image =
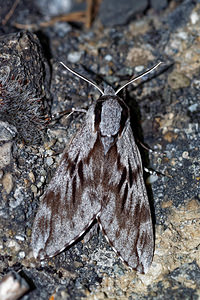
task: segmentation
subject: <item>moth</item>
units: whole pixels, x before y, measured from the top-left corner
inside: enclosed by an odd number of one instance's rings
[[[154,70],[161,62],[141,75],[130,80],[116,91],[108,85],[104,91],[91,81],[63,64],[67,70],[96,87],[101,94],[100,98],[89,107],[82,127],[77,133],[63,153],[60,164],[41,201],[34,221],[32,233],[32,244],[33,254],[35,258],[43,259],[55,256],[82,236],[95,219],[110,245],[123,261],[132,268],[142,273],[146,273],[152,261],[154,246],[154,241],[151,214],[146,190],[143,177],[143,169],[140,154],[134,139],[130,123],[129,109],[125,103],[118,94],[124,87]]]

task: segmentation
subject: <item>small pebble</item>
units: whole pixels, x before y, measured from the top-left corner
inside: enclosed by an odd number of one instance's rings
[[[19,254],[19,258],[23,259],[24,257],[25,259],[25,252],[24,251],[20,251]]]
[[[40,182],[44,183],[45,181],[45,177],[43,176],[40,177]]]
[[[108,53],[105,57],[105,60],[108,61],[112,61],[112,56],[109,54]]]
[[[158,175],[154,174],[150,175],[146,180],[146,183],[149,184],[151,184],[157,181],[158,179]]]
[[[54,152],[50,149],[49,149],[47,150],[46,151],[46,155],[48,156],[52,156]]]
[[[6,165],[10,164],[11,156],[11,149],[12,143],[10,142],[6,142],[8,143],[4,143],[0,148],[0,169],[4,168]]]
[[[19,251],[20,249],[20,245],[14,240],[10,240],[6,243],[8,248],[15,248],[16,251]]]
[[[4,176],[2,181],[3,185],[4,188],[7,194],[10,194],[11,190],[12,192],[13,184],[12,175],[10,173],[6,173]]]
[[[20,187],[16,188],[16,189],[13,196],[14,196],[14,200],[13,197],[11,200],[10,198],[9,205],[11,208],[15,208],[20,205],[24,198],[23,189],[22,187]]]
[[[49,16],[54,16],[62,14],[68,14],[72,6],[72,1],[70,0],[62,0],[58,1],[52,0],[36,0],[36,2],[35,2],[42,14]]]
[[[35,194],[37,194],[37,187],[36,186],[32,184],[31,187],[31,191]]]
[[[47,174],[46,170],[42,169],[41,170],[40,174],[44,176],[45,178]]]
[[[198,107],[198,103],[195,103],[191,105],[188,107],[189,112],[190,111],[191,112],[195,112],[196,111]]]
[[[24,241],[25,240],[24,236],[20,235],[16,235],[15,237],[17,240]]]
[[[72,52],[68,54],[67,59],[68,61],[72,63],[76,63],[80,60],[82,53],[83,52],[74,51],[76,52]]]
[[[192,12],[192,15],[191,13],[190,18],[191,22],[193,25],[197,23],[199,19],[199,14],[198,16],[197,12]]]
[[[29,173],[29,177],[32,183],[36,182],[35,181],[35,177],[32,171]]]
[[[47,157],[46,162],[48,166],[51,166],[54,162],[55,161],[51,158],[53,157]]]
[[[14,197],[17,201],[18,200],[19,203],[20,201],[20,204],[23,199],[23,188],[21,187],[17,187],[19,188],[16,188],[14,195]]]
[[[187,33],[182,31],[183,32],[179,32],[178,35],[178,37],[182,39],[183,40],[187,40],[188,38],[188,34]]]
[[[143,71],[144,70],[144,66],[140,65],[135,67],[135,71],[138,72],[138,73]]]
[[[182,157],[186,159],[190,158],[189,157],[189,153],[186,151],[185,150],[182,154]]]
[[[0,121],[0,141],[7,141],[11,140],[15,137],[17,133],[17,129],[12,125],[11,126],[8,122]]]
[[[37,188],[40,188],[43,184],[44,183],[40,182],[37,184]]]

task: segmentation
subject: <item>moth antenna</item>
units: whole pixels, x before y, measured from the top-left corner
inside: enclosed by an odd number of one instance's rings
[[[145,72],[138,76],[130,80],[116,91],[115,94],[116,95],[124,88],[128,85],[139,79],[148,74],[158,67],[159,65],[163,63],[164,62],[158,62],[157,64]]]
[[[99,90],[102,95],[104,95],[104,92],[100,89],[102,88],[100,88],[93,82],[82,75],[81,75],[77,72],[73,70],[64,64],[65,63],[60,62],[66,69],[78,77],[82,79],[92,85],[97,89]]]

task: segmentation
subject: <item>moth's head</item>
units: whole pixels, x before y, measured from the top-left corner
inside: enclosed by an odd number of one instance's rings
[[[110,95],[115,95],[115,91],[112,87],[107,85],[104,90],[104,94],[105,96]]]

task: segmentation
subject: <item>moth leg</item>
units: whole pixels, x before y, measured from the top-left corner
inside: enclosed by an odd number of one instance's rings
[[[155,150],[146,145],[137,139],[137,143],[139,143],[142,147],[143,148],[149,152],[150,153],[158,154],[162,156],[162,157],[167,155],[166,154],[165,152],[161,152],[160,150]]]
[[[53,115],[52,116],[50,120],[50,121],[54,121],[58,120],[65,115],[68,114],[67,117],[67,118],[73,114],[75,112],[87,113],[87,110],[85,109],[77,108],[73,108],[71,109],[65,110],[57,113]]]
[[[164,173],[154,170],[153,170],[149,168],[144,167],[144,171],[150,174],[150,176],[148,176],[146,180],[146,184],[151,184],[155,182],[156,180],[157,182],[158,177],[161,176],[165,176],[169,178],[174,178],[171,175]]]
[[[78,112],[87,113],[87,110],[86,109],[78,108],[72,108],[72,114],[74,112]]]
[[[159,175],[160,176],[166,176],[170,178],[172,178],[172,176],[165,173],[159,172],[161,171],[154,170],[150,168],[146,167],[143,167],[143,168],[145,172],[150,174],[151,175],[147,178],[146,182],[147,184],[151,184],[156,181],[157,181]],[[162,156],[162,157],[166,156],[166,153],[151,149],[150,147],[145,145],[140,141],[137,142],[146,150],[151,153],[158,154]]]

